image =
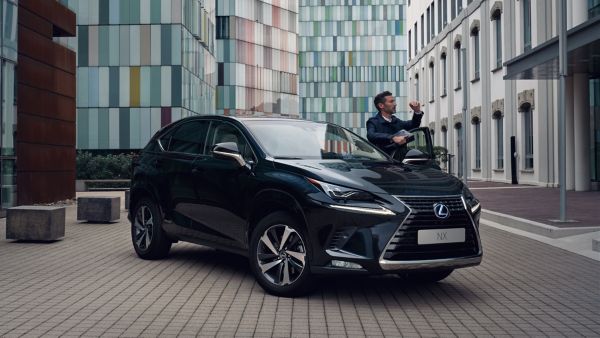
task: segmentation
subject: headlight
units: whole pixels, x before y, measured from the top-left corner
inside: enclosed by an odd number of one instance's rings
[[[468,208],[469,208],[471,213],[474,214],[481,210],[481,205],[480,203],[466,186],[463,186],[463,191],[462,193]]]
[[[351,200],[356,201],[374,201],[374,196],[367,192],[345,187],[323,182],[311,178],[307,178],[309,182],[319,189],[327,194],[327,195],[334,200],[339,201]]]

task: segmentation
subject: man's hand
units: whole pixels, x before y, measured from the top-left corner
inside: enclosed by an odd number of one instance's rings
[[[397,144],[400,145],[406,144],[406,137],[402,136],[396,136],[392,138],[392,141]]]
[[[421,106],[419,102],[417,101],[411,101],[409,104],[410,108],[415,112],[421,112]]]

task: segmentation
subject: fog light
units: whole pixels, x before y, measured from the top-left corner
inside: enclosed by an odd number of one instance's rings
[[[353,269],[362,269],[362,266],[359,264],[351,262],[342,261],[336,260],[332,260],[331,263],[332,266],[340,268]]]

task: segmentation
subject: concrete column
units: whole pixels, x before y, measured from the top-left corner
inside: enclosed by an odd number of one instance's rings
[[[574,94],[573,77],[571,76],[566,78],[566,91],[565,96],[567,108],[566,115],[566,190],[575,190],[575,162],[574,158],[575,154],[574,139]]]
[[[588,75],[583,73],[578,73],[573,75],[574,89],[574,142],[575,182],[575,191],[586,191],[590,190],[591,183],[590,162],[590,115],[589,82]]]
[[[570,0],[571,6],[570,5],[572,12],[572,27],[578,26],[588,20],[588,0]]]

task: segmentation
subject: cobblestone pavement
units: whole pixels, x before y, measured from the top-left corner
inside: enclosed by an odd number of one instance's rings
[[[491,335],[584,336],[600,336],[600,263],[523,237],[485,226],[481,229],[485,252],[482,266],[457,271],[444,281],[433,285],[419,286],[402,284],[397,277],[334,277],[323,280],[317,292],[305,298],[288,299],[269,296],[255,283],[244,258],[199,246],[182,243],[174,245],[170,258],[160,261],[145,261],[137,258],[130,243],[129,226],[122,213],[122,222],[111,224],[74,223],[75,207],[69,207],[67,233],[63,240],[51,243],[29,243],[4,240],[4,223],[0,226],[0,336],[171,336],[305,336],[487,336]]]

